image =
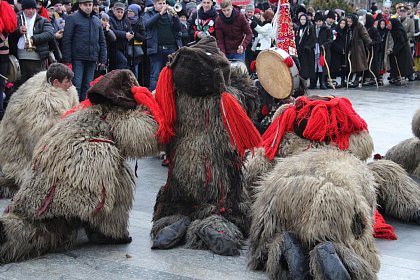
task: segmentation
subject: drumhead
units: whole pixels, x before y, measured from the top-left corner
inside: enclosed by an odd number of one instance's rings
[[[280,99],[286,98],[293,93],[294,83],[292,75],[291,70],[283,61],[285,58],[289,56],[284,50],[276,48],[272,48],[260,52],[256,60],[256,67],[259,80],[264,88],[269,94],[275,98]]]

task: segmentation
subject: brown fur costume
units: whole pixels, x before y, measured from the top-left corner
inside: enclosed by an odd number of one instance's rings
[[[124,243],[132,241],[127,229],[130,208],[132,208],[134,180],[126,159],[142,157],[157,153],[157,142],[154,137],[159,126],[143,105],[136,106],[138,99],[131,94],[131,87],[138,85],[132,73],[127,70],[110,72],[88,91],[92,106],[69,115],[43,136],[36,147],[32,161],[32,172],[30,180],[26,180],[9,207],[9,212],[0,218],[0,261],[4,263],[22,260],[56,250],[68,248],[74,241],[78,229],[84,227],[90,240],[96,243]]]
[[[231,96],[228,92],[242,100],[246,101],[248,96],[255,96],[255,88],[250,86],[249,76],[238,76],[242,81],[235,81],[236,85],[242,85],[239,89],[229,85],[231,80],[229,61],[219,52],[214,38],[210,37],[190,48],[182,48],[171,58],[170,69],[173,73],[173,80],[176,90],[173,98],[176,110],[176,119],[174,119],[174,135],[167,146],[168,157],[170,162],[167,183],[159,191],[154,209],[152,235],[154,242],[153,248],[167,249],[180,243],[186,235],[186,248],[209,249],[216,253],[224,255],[236,255],[244,237],[248,235],[250,220],[249,211],[250,203],[247,193],[243,186],[243,178],[241,170],[242,160],[240,153],[234,148],[240,146],[237,138],[233,144],[228,130],[236,125],[229,119],[224,123],[224,116],[228,110],[225,97]],[[250,124],[252,128],[247,136],[251,139],[255,138],[260,141],[259,135],[246,115],[242,118],[243,126]],[[222,250],[213,247],[210,239],[214,237],[229,247]],[[159,243],[160,237],[168,231],[175,233],[171,241],[165,237],[165,246]],[[248,111],[252,111],[253,105],[249,101],[243,103]],[[159,101],[160,87],[159,82],[155,97]],[[167,74],[161,74],[160,83],[162,83],[162,77]]]
[[[393,147],[386,153],[385,158],[393,161],[397,163],[403,167],[409,174],[417,178],[417,180],[420,180],[420,108],[415,113],[412,122],[412,130],[414,137],[405,140]]]
[[[63,114],[78,103],[77,91],[74,86],[70,87],[68,91],[53,86],[46,80],[46,70],[37,74],[26,82],[13,94],[6,111],[3,120],[0,125],[0,192],[6,197],[11,197],[17,190],[30,171],[31,160],[34,149],[40,138],[54,126],[58,122]]]
[[[255,201],[252,207],[252,219],[250,249],[250,269],[265,269],[270,279],[349,279],[375,279],[380,266],[372,229],[374,215],[377,201],[381,203],[389,214],[408,221],[417,221],[419,214],[420,200],[418,186],[395,164],[389,161],[379,161],[368,165],[361,161],[369,158],[374,146],[367,131],[356,131],[349,137],[347,149],[338,149],[334,142],[324,142],[312,141],[297,136],[307,132],[297,120],[291,131],[287,129],[276,152],[276,158],[271,163],[266,159],[252,159],[247,163],[252,173],[261,176],[250,176],[254,182]],[[260,155],[265,153],[265,147],[255,154]],[[311,122],[309,117],[304,123]]]

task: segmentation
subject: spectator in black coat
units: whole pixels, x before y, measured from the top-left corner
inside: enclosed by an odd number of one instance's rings
[[[62,50],[63,56],[63,63],[71,65],[74,73],[73,83],[78,91],[80,102],[86,98],[86,93],[94,76],[96,64],[99,62],[101,67],[105,67],[107,60],[107,51],[105,38],[101,23],[98,17],[91,15],[93,7],[92,0],[79,0],[79,10],[66,18],[66,22],[63,39],[63,46]]]
[[[37,5],[35,0],[22,0],[22,11],[18,15],[18,23],[17,36],[17,55],[19,62],[22,76],[19,85],[25,82],[30,78],[45,68],[45,64],[49,54],[49,43],[54,40],[54,35],[52,26],[48,21],[48,20],[36,14]],[[29,44],[34,48],[30,48]]]
[[[333,41],[331,47],[331,55],[330,70],[333,78],[341,77],[341,87],[344,87],[346,78],[346,44],[346,19],[341,19],[338,23],[333,30]]]
[[[299,72],[302,79],[306,80],[310,78],[315,79],[316,78],[314,65],[315,61],[315,55],[314,51],[315,43],[315,35],[314,30],[306,15],[303,14],[298,17],[298,26],[295,32],[295,38],[298,54],[300,65],[300,70]]]
[[[389,57],[391,68],[391,76],[396,78],[389,82],[398,85],[402,84],[401,78],[411,75],[414,73],[412,56],[411,55],[410,48],[406,32],[403,26],[399,20],[395,18],[390,19],[391,29],[390,33],[392,37],[394,44],[392,51],[389,53]]]
[[[118,2],[116,2],[111,9],[108,14],[110,18],[110,25],[117,38],[115,42],[109,44],[109,48],[110,70],[119,69],[128,69],[127,51],[127,47],[129,42],[134,39],[134,34],[132,29],[129,23],[127,18],[124,13],[125,9],[125,4]]]
[[[132,4],[128,6],[127,12],[127,16],[135,38],[128,43],[128,52],[129,66],[139,81],[139,65],[144,59],[144,54],[142,46],[145,44],[146,38],[146,30],[143,23],[143,19],[141,15],[141,11],[142,11],[141,7],[137,4]],[[140,82],[144,82],[144,77],[140,78]]]
[[[370,14],[366,14],[366,20],[365,27],[367,31],[372,42],[371,46],[367,47],[368,59],[368,66],[370,71],[365,71],[363,86],[375,85],[375,77],[377,81],[379,78],[379,64],[380,62],[379,51],[381,44],[381,37],[376,27],[374,27],[374,17]],[[373,78],[371,71],[376,76]]]
[[[387,56],[386,49],[386,43],[389,30],[388,29],[386,25],[387,25],[385,19],[379,19],[377,22],[377,27],[379,34],[381,38],[381,42],[379,46],[378,53],[377,52],[379,67],[379,76],[378,83],[381,87],[384,83],[383,82],[383,74],[385,74],[387,69],[385,62],[385,57]]]

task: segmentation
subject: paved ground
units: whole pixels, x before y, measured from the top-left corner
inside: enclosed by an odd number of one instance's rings
[[[130,219],[130,230],[133,240],[132,244],[121,246],[93,246],[88,244],[85,236],[81,236],[75,249],[65,253],[50,254],[31,261],[0,266],[0,279],[154,279],[267,279],[263,273],[249,271],[246,267],[246,251],[239,257],[221,257],[206,251],[198,251],[179,248],[166,251],[151,251],[149,233],[151,226],[151,215],[156,193],[166,179],[167,169],[160,166],[160,159],[150,158],[139,161],[139,174],[134,207]],[[403,87],[386,86],[379,89],[363,89],[327,91],[313,91],[314,94],[330,94],[349,97],[358,113],[366,120],[375,143],[375,152],[383,154],[392,146],[405,139],[411,137],[411,119],[415,110],[420,107],[420,82],[415,82]],[[377,240],[378,246],[381,253],[382,263],[379,279],[420,279],[420,226],[403,223],[387,218],[388,222],[394,226],[399,239],[395,241]],[[1,200],[0,209],[6,205],[7,201]]]

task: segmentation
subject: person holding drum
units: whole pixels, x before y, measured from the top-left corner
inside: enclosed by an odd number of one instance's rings
[[[220,4],[221,10],[222,11],[216,19],[215,25],[217,44],[220,49],[226,56],[230,60],[238,60],[244,62],[245,60],[245,50],[249,43],[251,42],[253,34],[250,26],[244,15],[238,10],[233,8],[231,0],[223,0]]]

